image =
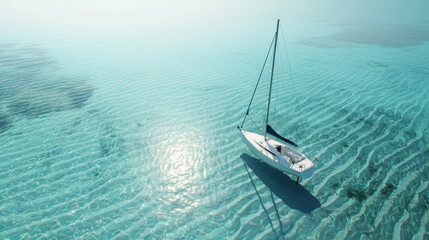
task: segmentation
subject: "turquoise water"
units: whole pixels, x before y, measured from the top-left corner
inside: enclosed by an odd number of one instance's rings
[[[150,35],[143,31],[81,32],[77,31],[18,33],[11,30],[0,42],[0,237],[7,239],[146,239],[157,238],[216,239],[220,238],[253,239],[429,239],[429,203],[429,27],[428,23],[394,24],[319,22],[286,22],[283,27],[294,77],[294,88],[285,69],[285,88],[275,87],[274,93],[280,96],[273,104],[272,126],[300,145],[299,150],[319,160],[314,177],[296,186],[294,177],[277,172],[259,161],[241,141],[236,126],[241,122],[274,31],[275,21],[249,21],[182,35],[179,31],[165,31]],[[256,96],[252,119],[261,124],[267,84]],[[249,130],[258,131],[250,123]]]

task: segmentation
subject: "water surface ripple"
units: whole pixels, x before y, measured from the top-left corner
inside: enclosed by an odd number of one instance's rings
[[[236,126],[241,121],[255,84],[271,35],[255,35],[256,30],[240,32],[240,37],[202,36],[198,39],[179,39],[151,42],[143,37],[122,37],[110,42],[91,39],[82,40],[36,39],[33,45],[24,40],[0,44],[0,237],[7,239],[60,239],[65,238],[88,239],[169,239],[175,237],[189,239],[216,239],[225,237],[239,239],[428,239],[429,171],[429,80],[427,31],[417,26],[402,26],[402,32],[419,30],[418,39],[400,38],[381,45],[383,28],[393,35],[395,25],[385,25],[365,30],[363,26],[345,26],[336,33],[331,32],[340,25],[297,23],[302,25],[289,29],[292,37],[287,39],[290,58],[295,77],[295,89],[291,82],[286,68],[276,69],[281,83],[275,83],[273,94],[279,96],[273,103],[272,126],[300,145],[300,150],[319,159],[314,177],[296,186],[295,178],[272,169],[259,161],[241,141]],[[256,124],[262,124],[268,84],[262,83],[250,115]],[[356,40],[355,33],[366,32],[375,35]],[[253,131],[259,131],[249,121],[246,126]]]

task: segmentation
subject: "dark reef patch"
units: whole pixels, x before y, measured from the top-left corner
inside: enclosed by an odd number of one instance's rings
[[[396,188],[393,184],[389,183],[387,183],[381,190],[380,192],[385,196],[389,196]]]
[[[336,182],[331,184],[332,189],[336,190],[342,185],[340,183]]]
[[[27,115],[31,115],[31,112],[35,110],[34,107],[32,107],[30,102],[25,100],[16,100],[18,101],[14,101],[7,105],[10,114],[11,113],[13,115],[22,114]]]
[[[368,62],[368,66],[380,68],[386,68],[390,66],[388,64],[384,64],[384,63],[372,60],[369,60]]]
[[[313,38],[303,40],[298,43],[315,47],[324,48],[345,47],[349,45],[346,43],[359,44],[368,44],[383,47],[403,47],[420,45],[429,40],[429,30],[421,25],[403,24],[393,24],[371,23],[346,23],[338,26],[342,27],[341,31],[325,37]],[[369,62],[376,67],[385,67],[388,65],[376,62]]]
[[[369,173],[373,175],[374,174],[379,170],[374,165],[373,163],[369,163],[368,168]]]
[[[115,153],[119,155],[123,155],[123,147],[125,143],[125,141],[122,137],[118,135],[116,129],[112,128],[114,127],[107,126],[104,130],[104,134],[100,137],[99,141],[100,151],[100,155],[104,157],[110,156],[111,154]]]
[[[12,124],[8,117],[5,115],[1,115],[0,113],[0,133],[1,133],[7,130],[12,127]]]
[[[366,192],[363,190],[359,188],[354,187],[350,187],[346,189],[346,194],[348,198],[353,198],[357,200],[358,202],[362,202],[363,201],[368,197]]]
[[[14,120],[20,116],[28,118],[34,118],[46,115],[51,113],[83,107],[94,92],[94,88],[86,83],[85,79],[80,76],[65,76],[59,75],[53,60],[44,49],[37,46],[30,46],[18,47],[15,45],[1,45],[0,66],[0,133],[5,131],[11,127]]]
[[[65,89],[67,90],[67,95],[70,99],[71,103],[71,105],[76,108],[81,108],[91,96],[92,95],[94,90],[82,84],[76,84],[69,86]]]

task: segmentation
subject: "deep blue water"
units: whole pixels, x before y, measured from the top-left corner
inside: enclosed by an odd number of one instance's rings
[[[29,33],[6,34],[0,41],[0,237],[7,239],[145,239],[158,238],[215,239],[224,238],[247,239],[429,239],[429,203],[429,28],[427,23],[394,24],[359,22],[284,22],[283,29],[294,81],[288,71],[285,51],[281,49],[273,95],[279,96],[272,104],[271,124],[300,145],[299,150],[319,160],[314,177],[296,186],[295,178],[272,169],[259,161],[241,141],[236,127],[242,120],[275,29],[275,21],[249,21],[187,35],[174,31],[152,35],[136,32],[106,34],[101,32]],[[251,117],[259,126],[264,119],[267,82],[263,82],[256,95]],[[258,131],[256,127],[247,121],[248,130]]]

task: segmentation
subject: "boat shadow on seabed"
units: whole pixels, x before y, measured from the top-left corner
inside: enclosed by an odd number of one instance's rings
[[[282,172],[277,170],[262,162],[258,159],[244,153],[240,156],[243,161],[252,183],[256,191],[257,191],[252,178],[249,171],[247,167],[251,168],[255,175],[277,196],[288,206],[293,209],[295,209],[308,214],[321,206],[319,200],[315,197],[306,189],[288,176]],[[257,192],[257,193],[259,197],[259,193]]]
[[[277,170],[272,168],[258,159],[244,153],[240,156],[242,160],[252,184],[256,192],[262,207],[265,212],[276,239],[285,239],[284,236],[290,230],[292,226],[290,226],[285,230],[282,223],[275,200],[274,201],[273,192],[289,207],[300,211],[304,213],[311,214],[311,212],[321,206],[320,202],[303,187],[301,185],[297,185],[295,181],[283,173]],[[270,189],[271,195],[271,200],[273,203],[278,221],[280,234],[278,235],[270,216],[264,204],[250,173],[249,168],[251,168],[256,176]]]

